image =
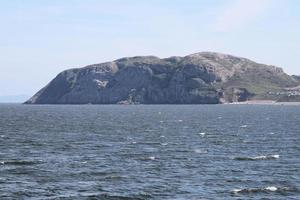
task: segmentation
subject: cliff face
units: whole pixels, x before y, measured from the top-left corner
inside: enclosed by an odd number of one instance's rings
[[[83,68],[67,70],[61,73],[29,100],[25,103],[32,104],[105,104],[128,103],[157,104],[215,104],[224,102],[241,101],[259,97],[266,98],[266,94],[271,91],[276,91],[288,87],[294,87],[299,85],[299,80],[284,73],[280,68],[256,63],[247,59],[216,53],[204,52],[182,57],[173,57],[162,59],[152,56],[124,58],[110,62],[92,65]]]

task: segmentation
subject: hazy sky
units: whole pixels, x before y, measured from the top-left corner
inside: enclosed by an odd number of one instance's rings
[[[213,51],[226,53],[249,58],[262,63],[283,67],[288,74],[300,74],[300,1],[296,0],[64,0],[0,0],[0,96],[6,95],[25,94],[32,95],[64,69],[84,66],[90,64],[113,60],[121,57],[139,55],[155,55],[161,57],[167,57],[173,55],[183,56],[192,53],[204,51]]]

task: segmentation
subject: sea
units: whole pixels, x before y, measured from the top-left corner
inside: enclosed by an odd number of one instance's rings
[[[300,106],[294,105],[102,105],[40,105],[0,104],[0,200],[13,199],[75,199],[142,200],[147,199],[176,200],[263,199],[265,200],[300,200]]]

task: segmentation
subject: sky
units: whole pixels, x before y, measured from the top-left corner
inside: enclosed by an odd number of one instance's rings
[[[0,0],[0,96],[17,95],[32,95],[44,86],[60,72],[69,68],[81,67],[91,64],[109,61],[123,57],[141,55],[154,55],[159,57],[182,56],[203,51],[219,52],[248,58],[257,62],[281,67],[289,74],[300,74],[300,1],[294,0],[156,0],[28,0]]]

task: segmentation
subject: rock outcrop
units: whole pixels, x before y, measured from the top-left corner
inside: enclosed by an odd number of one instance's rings
[[[274,98],[274,96],[268,96],[270,91],[277,91],[287,87],[295,87],[300,84],[299,79],[285,74],[281,68],[256,63],[250,60],[246,59],[218,53],[203,52],[181,57],[173,57],[162,59],[152,56],[123,58],[110,62],[91,65],[78,69],[70,69],[62,72],[45,87],[25,103],[30,104],[118,104],[116,103],[129,104],[137,103],[146,104],[215,104],[227,102],[244,101],[255,98]]]

